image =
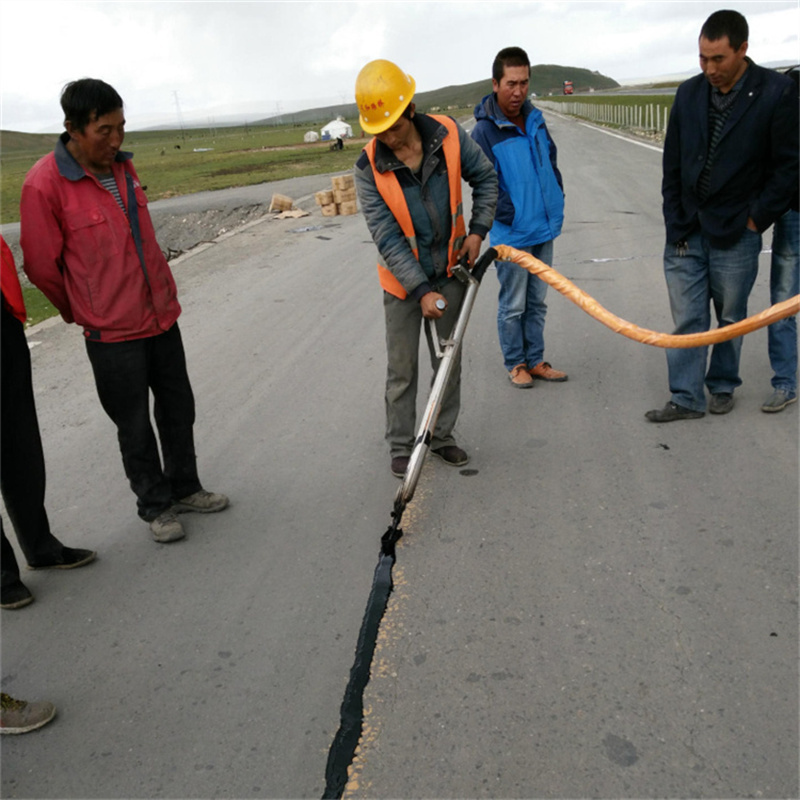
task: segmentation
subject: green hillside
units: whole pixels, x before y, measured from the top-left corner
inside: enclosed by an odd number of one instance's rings
[[[530,92],[542,96],[562,93],[564,80],[572,80],[575,93],[592,90],[611,89],[620,87],[616,81],[599,73],[582,68],[553,65],[536,65],[531,68]],[[492,82],[490,77],[484,80],[462,85],[449,86],[426,92],[418,92],[414,99],[418,109],[423,112],[436,108],[471,108],[484,96],[492,91]],[[253,124],[270,125],[282,123],[303,124],[324,123],[338,116],[349,118],[358,117],[355,103],[323,107],[284,115],[279,118],[271,117],[260,120]]]

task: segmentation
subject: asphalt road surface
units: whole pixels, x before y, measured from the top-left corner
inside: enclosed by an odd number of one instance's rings
[[[643,412],[668,400],[665,352],[620,338],[551,290],[545,356],[570,379],[521,392],[509,386],[495,334],[496,275],[488,272],[466,333],[459,441],[473,456],[467,472],[430,460],[404,519],[390,599],[367,692],[364,734],[345,795],[351,798],[709,798],[798,796],[798,406],[772,416],[758,409],[771,388],[765,330],[746,336],[736,408],[730,415],[664,425],[648,423]],[[198,404],[196,439],[205,488],[230,494],[232,506],[222,514],[184,517],[188,538],[171,546],[153,543],[124,478],[113,428],[99,406],[79,330],[58,322],[30,332],[36,394],[48,468],[48,508],[55,532],[69,545],[98,549],[99,561],[78,571],[26,573],[35,604],[2,614],[2,684],[13,697],[51,699],[60,713],[40,732],[2,740],[3,798],[318,798],[380,546],[397,486],[382,437],[385,352],[374,248],[361,215],[324,219],[310,201],[306,219],[263,221],[173,262],[184,310],[180,321]],[[567,189],[567,222],[556,244],[556,267],[614,313],[651,329],[672,330],[661,266],[660,155],[656,150],[550,115]],[[767,307],[767,253],[750,309]]]

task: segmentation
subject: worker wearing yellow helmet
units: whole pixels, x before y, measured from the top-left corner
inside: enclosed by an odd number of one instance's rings
[[[361,128],[375,137],[366,145],[353,169],[360,205],[378,252],[378,274],[383,293],[388,364],[385,395],[386,433],[393,475],[403,478],[414,445],[420,332],[424,318],[437,320],[439,337],[448,337],[457,318],[465,290],[461,282],[453,278],[450,268],[465,257],[473,265],[493,221],[498,191],[497,173],[481,149],[451,117],[416,113],[414,79],[389,60],[378,60],[368,63],[357,76],[355,92]],[[460,407],[460,359],[456,359],[431,443],[431,452],[451,466],[463,466],[470,458],[456,443],[453,433]],[[471,186],[472,206],[468,228],[463,217],[462,179]],[[433,343],[426,328],[432,366],[437,365]]]

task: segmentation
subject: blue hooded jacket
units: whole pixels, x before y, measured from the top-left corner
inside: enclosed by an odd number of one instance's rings
[[[473,111],[477,121],[471,136],[479,144],[494,166],[499,178],[499,195],[494,222],[490,232],[490,245],[502,244],[517,248],[531,247],[554,239],[560,234],[564,217],[564,197],[562,177],[557,167],[557,152],[555,144],[549,134],[542,113],[527,99],[521,109],[525,124],[525,134],[504,116],[493,93],[483,98]]]

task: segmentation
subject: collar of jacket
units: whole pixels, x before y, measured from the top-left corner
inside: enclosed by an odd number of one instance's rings
[[[508,127],[518,129],[516,125],[510,121],[502,111],[497,101],[496,93],[492,93],[484,98],[482,102],[484,112],[489,119],[499,127]],[[525,121],[535,108],[527,97],[521,109],[523,118]]]
[[[70,138],[69,134],[65,131],[60,136],[55,148],[55,159],[60,174],[65,178],[72,181],[76,181],[86,176],[85,170],[77,161],[67,149],[67,144]],[[118,151],[115,160],[117,162],[123,162],[131,159],[133,154],[125,151]]]
[[[447,128],[436,120],[425,114],[416,113],[412,119],[422,139],[423,155],[423,160],[442,146],[443,140],[448,134]],[[376,166],[381,173],[407,166],[399,160],[388,146],[376,140],[375,162]]]

